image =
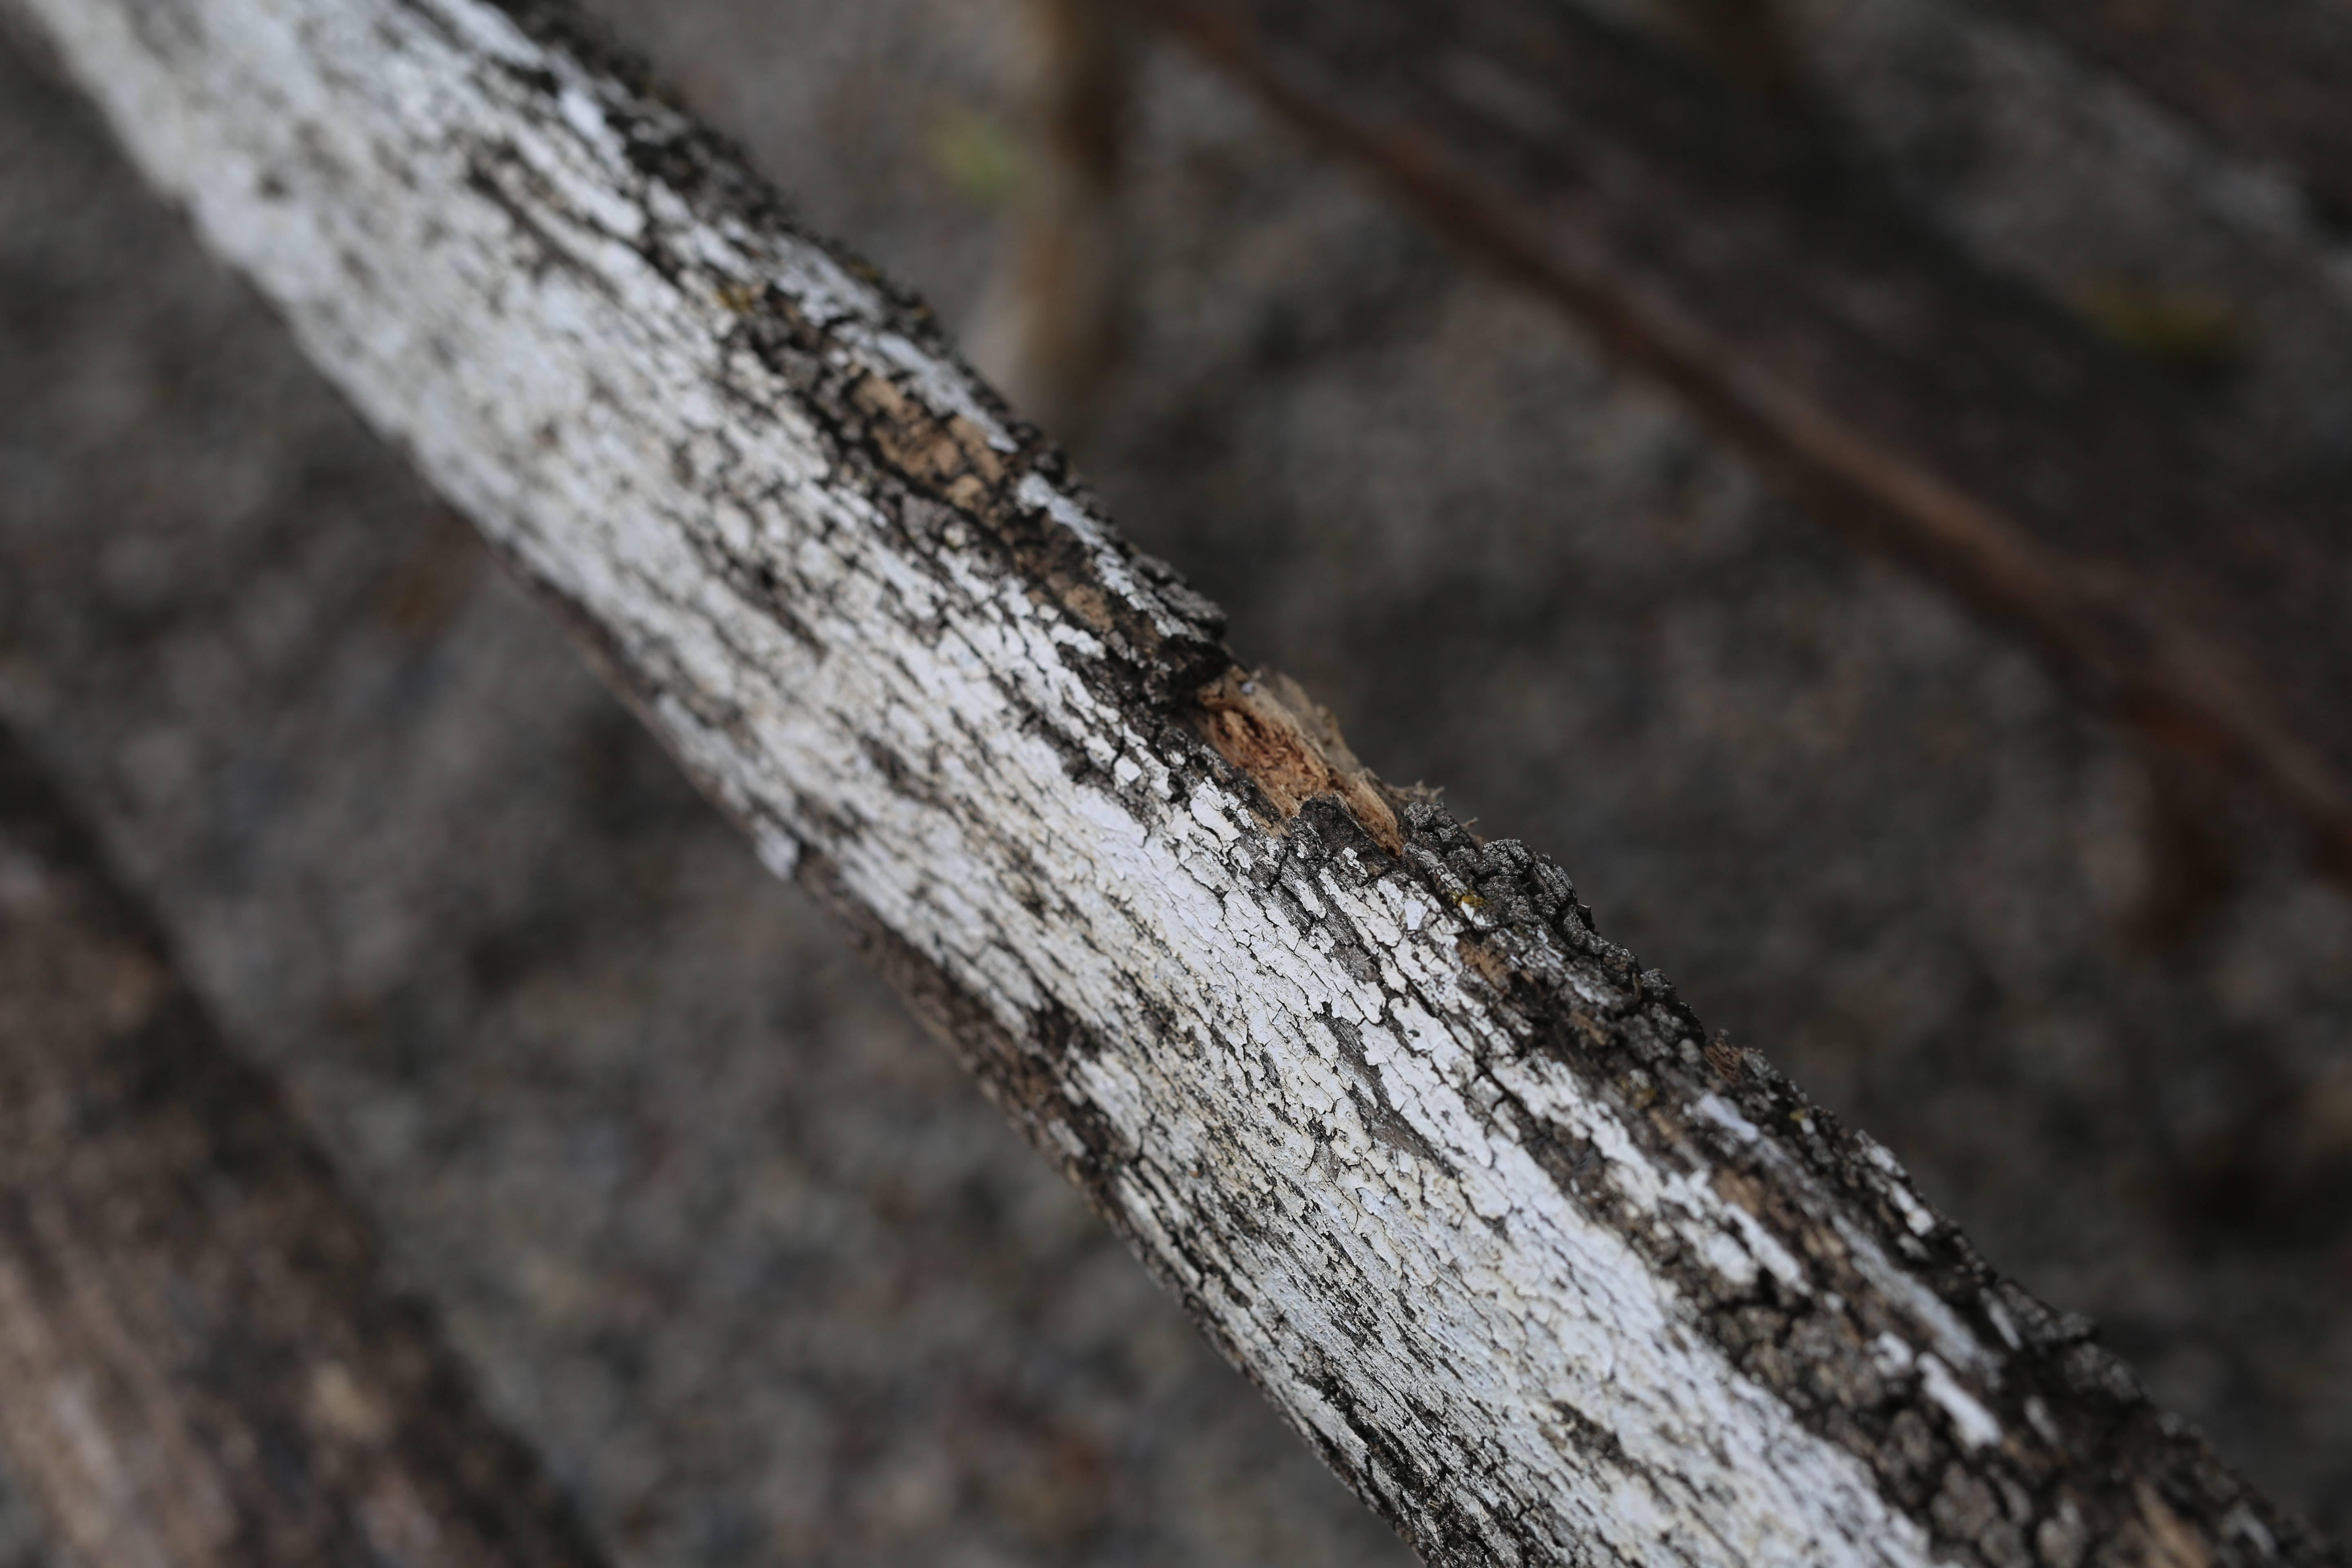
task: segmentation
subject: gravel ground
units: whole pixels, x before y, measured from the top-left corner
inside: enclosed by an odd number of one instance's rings
[[[0,706],[89,805],[235,1037],[286,1075],[493,1400],[538,1446],[624,1563],[1378,1563],[1404,1554],[1286,1435],[790,889],[774,887],[448,517],[320,385],[248,293],[205,260],[66,98],[0,53]],[[1176,56],[1146,56],[1127,216],[1136,255],[1131,349],[1077,450],[1116,517],[1233,609],[1235,646],[1305,679],[1386,775],[1448,784],[1456,807],[1559,856],[1609,933],[1675,975],[1691,1002],[1890,1143],[1998,1263],[2077,1310],[2273,1491],[2343,1534],[2352,1520],[2352,907],[2251,815],[2227,823],[2247,870],[2189,946],[2150,954],[2121,934],[2147,878],[2143,777],[2116,737],[2067,708],[2021,651],[1782,507],[1657,395],[1614,374],[1543,307],[1492,282]],[[2352,267],[2283,190],[2049,49],[1925,3],[1808,0],[1828,79],[1916,190],[1988,256],[2070,291],[2113,279],[2210,292],[2234,307],[2240,366],[2226,385],[2250,458],[2284,485],[2342,479],[2352,418]],[[599,0],[598,8],[835,231],[966,321],[982,289],[1003,209],[988,171],[1009,70],[1003,1]],[[0,1565],[37,1563],[37,1522],[0,1507]]]

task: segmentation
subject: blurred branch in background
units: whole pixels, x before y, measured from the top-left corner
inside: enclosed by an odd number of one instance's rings
[[[1570,6],[1525,1],[1125,0],[1133,14],[1186,38],[1326,145],[1374,168],[1444,229],[1507,272],[1565,304],[1613,353],[1660,378],[1798,497],[1865,546],[1918,567],[2031,640],[2065,685],[2179,767],[2248,780],[2301,824],[2316,864],[2352,879],[2352,650],[2340,584],[2342,508],[2275,500],[2233,468],[2194,389],[2054,300],[1993,273],[1918,216],[1824,115],[1780,112]],[[1733,42],[1768,14],[1746,8],[1697,29],[1717,56],[1768,61],[1785,57]]]
[[[1685,46],[1706,59],[1717,75],[1758,104],[1769,109],[1793,109],[1804,86],[1804,73],[1780,0],[1667,0],[1667,8]]]
[[[1118,356],[1129,270],[1122,251],[1117,203],[1124,120],[1131,109],[1132,59],[1122,20],[1105,0],[1020,0],[1019,114],[1024,152],[1011,195],[1014,205],[1000,260],[969,339],[973,363],[1023,414],[1066,440],[1081,426],[1094,394]]]
[[[422,1308],[391,1292],[372,1230],[274,1083],[231,1055],[142,915],[113,884],[85,832],[10,734],[0,731],[0,1448],[44,1504],[55,1546],[84,1568],[301,1568],[329,1563],[430,1563],[456,1568],[589,1568],[602,1562],[531,1456],[485,1414]]]

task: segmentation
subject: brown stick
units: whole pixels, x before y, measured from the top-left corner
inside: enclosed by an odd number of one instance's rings
[[[0,733],[0,1447],[45,1506],[57,1549],[91,1568],[349,1563],[585,1566],[601,1561],[530,1456],[484,1414],[422,1312],[387,1291],[372,1232],[273,1085],[229,1054],[140,915],[109,881],[89,841],[11,738]]]
[[[1023,0],[1022,118],[1028,155],[1013,224],[971,341],[973,361],[1023,414],[1065,438],[1075,432],[1118,352],[1125,294],[1117,200],[1123,123],[1129,107],[1130,63],[1120,21],[1105,0]]]
[[[2352,646],[2341,605],[2340,520],[2268,505],[2233,487],[2193,399],[2050,301],[1991,275],[1918,221],[1818,122],[1768,111],[1564,6],[1520,0],[1128,0],[1138,14],[1185,37],[1328,146],[1371,166],[1456,237],[1576,313],[1612,353],[1659,377],[1799,497],[1864,545],[1925,570],[2032,640],[2066,685],[2156,746],[2220,764],[2256,784],[2307,827],[2319,863],[2352,878]]]

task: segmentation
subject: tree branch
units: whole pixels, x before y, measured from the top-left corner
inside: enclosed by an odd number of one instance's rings
[[[1326,715],[1286,680],[1234,668],[1213,608],[1118,539],[1050,451],[961,367],[921,310],[803,232],[735,157],[613,62],[551,5],[443,0],[25,0],[149,174],[280,306],[320,363],[486,531],[777,868],[823,896],[1006,1107],[1339,1472],[1435,1563],[2223,1563],[2336,1560],[2233,1477],[2073,1324],[1988,1270],[1875,1143],[1841,1129],[1753,1054],[1716,1047],[1663,978],[1594,933],[1565,876],[1514,842],[1485,843],[1361,771]]]

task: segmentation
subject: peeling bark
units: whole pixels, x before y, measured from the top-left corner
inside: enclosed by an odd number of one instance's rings
[[[602,1561],[527,1451],[489,1421],[422,1311],[388,1290],[372,1230],[269,1080],[230,1056],[147,925],[110,882],[84,836],[11,738],[0,733],[0,1447],[45,1506],[52,1541],[67,1560],[98,1568],[307,1568],[325,1563],[468,1568],[588,1568]]]
[[[1875,1142],[1841,1128],[1754,1053],[1714,1045],[1664,978],[1598,935],[1559,868],[1511,840],[1486,842],[1360,769],[1325,714],[1287,681],[1235,667],[1213,608],[1117,537],[1056,456],[963,369],[920,308],[794,224],[776,197],[551,5],[461,0],[24,0],[152,177],[276,300],[318,361],[533,584],[771,865],[821,896],[1006,1109],[1337,1469],[1435,1563],[2155,1564],[2339,1561],[2237,1479],[2071,1321],[1989,1270]]]

